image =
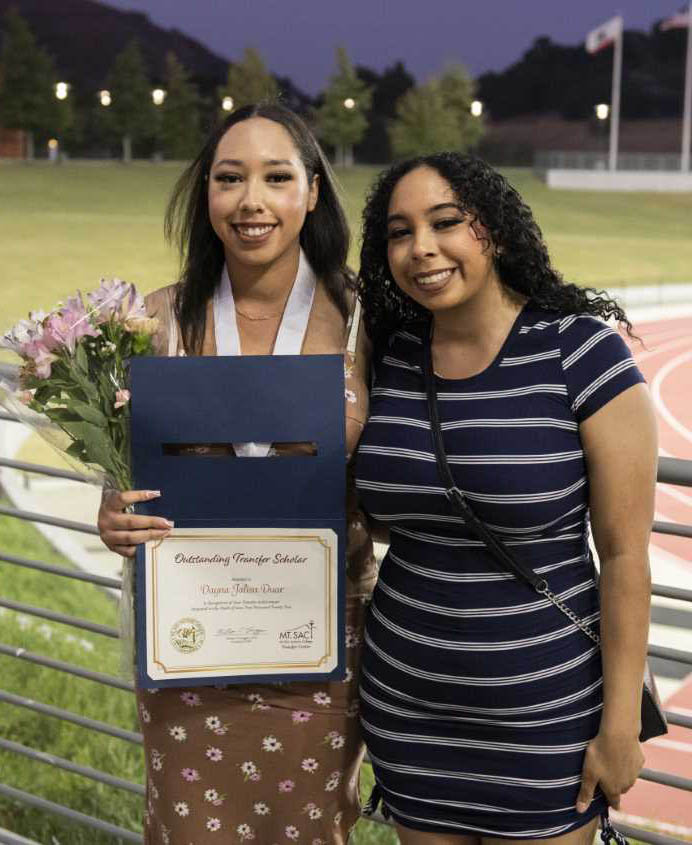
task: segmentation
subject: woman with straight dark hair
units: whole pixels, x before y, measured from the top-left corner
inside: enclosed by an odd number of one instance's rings
[[[213,133],[176,185],[166,216],[166,233],[178,242],[182,258],[181,282],[158,290],[147,298],[148,311],[161,321],[156,348],[159,355],[273,354],[345,354],[347,459],[354,452],[367,412],[365,337],[353,319],[356,292],[347,272],[348,230],[329,165],[309,129],[294,113],[277,103],[247,106],[230,115]],[[363,748],[358,729],[355,678],[364,605],[374,585],[375,563],[363,516],[356,507],[350,472],[345,468],[344,485],[348,518],[346,632],[347,676],[343,682],[237,685],[136,691],[147,764],[146,845],[205,845],[222,841],[270,843],[296,840],[314,845],[344,845],[358,814],[358,774]],[[172,527],[166,520],[125,513],[126,506],[158,496],[157,490],[105,494],[98,525],[104,544],[129,559],[137,544],[165,536]],[[273,454],[293,453],[300,445],[273,444]],[[233,448],[251,456],[261,444],[242,444]]]
[[[496,845],[503,840],[546,839],[561,845],[591,845],[599,816],[618,804],[639,773],[644,758],[638,741],[650,594],[648,551],[657,460],[655,418],[643,378],[621,336],[603,321],[612,316],[631,329],[622,308],[606,295],[565,282],[554,268],[531,210],[507,181],[483,161],[450,151],[393,165],[375,184],[365,207],[360,281],[365,325],[374,343],[375,377],[368,422],[359,445],[357,484],[365,510],[391,530],[391,541],[367,615],[361,674],[361,721],[382,801],[396,821],[402,845]],[[600,589],[589,550],[589,524],[600,562]]]

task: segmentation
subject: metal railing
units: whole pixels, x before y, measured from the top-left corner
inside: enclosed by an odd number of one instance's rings
[[[543,150],[537,150],[534,157],[534,168],[539,170],[552,169],[572,169],[607,170],[609,165],[609,157],[608,152]],[[618,156],[617,170],[648,171],[680,171],[681,163],[681,155],[674,153],[631,153],[621,152]]]
[[[1,782],[0,796],[61,817],[126,842],[144,843],[141,834]],[[0,704],[29,710],[38,715],[52,717],[130,743],[142,745],[142,734],[0,689]],[[0,750],[13,753],[35,761],[47,764],[83,777],[143,797],[145,790],[142,785],[16,742],[0,737]],[[129,692],[134,692],[134,685],[118,677],[98,672],[1,642],[0,654],[15,659]],[[68,569],[44,562],[6,553],[0,548],[0,564],[28,568],[53,576],[80,580],[102,588],[121,589],[120,580]],[[118,631],[114,628],[46,609],[6,599],[0,595],[0,607],[112,638],[118,638]],[[692,487],[692,461],[660,457],[657,480],[662,483]],[[94,526],[3,506],[0,514],[21,520],[42,523],[88,534],[98,534]],[[30,473],[76,481],[87,481],[83,476],[39,465],[0,457],[0,466]],[[685,845],[685,841],[659,833],[618,823],[614,826],[625,835],[653,845]],[[640,779],[692,793],[692,779],[665,772],[644,768],[640,775]],[[692,653],[667,647],[650,645],[647,653],[652,657],[692,666]],[[692,590],[654,584],[652,590],[653,595],[692,603]],[[653,532],[692,538],[692,525],[654,522]],[[31,845],[40,844],[0,827],[0,843]],[[692,728],[692,717],[667,710],[666,716],[670,725]],[[371,821],[389,824],[379,813],[369,817]],[[0,418],[7,421],[15,419],[3,413]]]

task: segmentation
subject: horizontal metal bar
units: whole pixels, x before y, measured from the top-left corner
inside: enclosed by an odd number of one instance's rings
[[[687,791],[692,791],[692,779],[686,778],[670,773],[644,768],[639,775],[640,779],[676,788]]]
[[[6,599],[0,597],[0,607],[19,612],[32,616],[45,619],[94,633],[119,639],[119,632],[117,628],[96,623],[81,618],[69,616],[62,613]]]
[[[88,766],[84,766],[50,753],[34,749],[16,742],[0,737],[0,749],[20,755],[110,786],[119,789],[144,797],[146,788],[142,785],[134,783]]]
[[[689,845],[689,841],[678,839],[653,831],[635,827],[617,822],[613,822],[613,827],[626,837],[654,845]]]
[[[92,483],[90,479],[82,474],[71,471],[54,468],[49,466],[18,461],[5,458],[0,458],[0,467],[5,467],[43,475],[75,481],[83,483]]]
[[[17,556],[0,553],[0,562],[4,562],[64,577],[80,580],[102,586],[118,589],[122,589],[122,582],[121,580],[95,575],[77,570],[73,570]]]
[[[666,710],[664,712],[667,722],[670,724],[692,729],[692,717],[671,711]]]
[[[61,519],[56,517],[52,517],[42,514],[11,508],[0,506],[0,515],[4,515],[24,520],[46,524],[77,531],[98,536],[99,532],[95,526],[84,523]]]
[[[41,845],[35,840],[31,840],[0,827],[0,842],[3,845]]]
[[[657,481],[661,483],[666,483],[681,486],[692,486],[692,461],[676,458],[659,456],[658,463]]]
[[[692,602],[692,591],[660,584],[653,584],[651,589],[652,595],[688,601]]]
[[[649,645],[647,651],[649,656],[662,658],[679,662],[686,664],[692,665],[692,652],[684,651],[661,646]]]
[[[30,805],[42,810],[60,815],[96,830],[118,837],[124,841],[144,845],[143,836],[135,832],[87,815],[80,812],[8,785],[0,783],[0,794],[14,801]]]
[[[692,526],[690,525],[678,523],[666,522],[656,520],[653,523],[652,532],[661,534],[692,538]]]
[[[81,678],[89,680],[129,692],[134,692],[134,684],[111,675],[95,672],[76,665],[45,657],[28,651],[23,648],[0,643],[0,655],[8,656],[27,661],[40,666],[53,669],[71,674]]]
[[[141,744],[143,740],[142,734],[124,729],[110,724],[89,718],[72,712],[4,691],[0,689],[0,701],[16,706],[31,710],[40,714],[60,719],[88,729],[136,744]]]

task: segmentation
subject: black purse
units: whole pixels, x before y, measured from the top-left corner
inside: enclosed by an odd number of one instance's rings
[[[547,599],[587,636],[595,645],[600,645],[600,637],[562,601],[551,591],[547,580],[522,561],[517,560],[503,542],[476,516],[463,493],[456,485],[447,461],[439,418],[432,362],[430,333],[426,332],[423,341],[423,369],[432,437],[438,472],[445,490],[445,495],[454,510],[463,518],[465,523],[479,539],[483,541],[502,569],[510,572],[519,580]],[[652,674],[647,661],[644,674],[641,707],[641,723],[640,742],[667,733],[667,724]]]

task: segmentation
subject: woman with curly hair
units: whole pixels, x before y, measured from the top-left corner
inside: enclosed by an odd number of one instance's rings
[[[390,545],[367,616],[361,676],[361,720],[385,810],[393,815],[403,845],[445,845],[543,838],[570,845],[590,844],[599,818],[634,782],[644,761],[639,744],[641,694],[648,625],[650,578],[647,553],[656,469],[656,426],[647,390],[622,338],[603,321],[613,316],[632,331],[623,310],[606,295],[565,283],[553,267],[532,212],[505,179],[482,161],[456,153],[441,153],[398,163],[381,176],[370,193],[364,213],[360,290],[375,361],[369,420],[358,448],[357,484],[365,510],[390,530]],[[588,544],[589,522],[600,561],[600,598]],[[518,565],[513,571],[488,544],[497,537]],[[445,451],[452,478],[438,469]],[[490,532],[490,541],[474,525],[476,516]],[[533,591],[519,574],[534,571]],[[440,439],[432,422],[438,407]]]

